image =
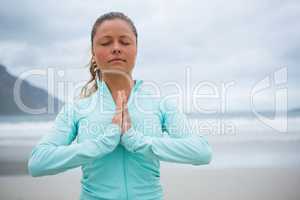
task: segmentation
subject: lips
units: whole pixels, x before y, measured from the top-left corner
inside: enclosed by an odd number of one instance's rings
[[[112,59],[108,61],[109,63],[114,62],[120,61],[118,62],[122,61],[120,62],[126,62],[126,60],[124,59],[119,58],[116,58]]]

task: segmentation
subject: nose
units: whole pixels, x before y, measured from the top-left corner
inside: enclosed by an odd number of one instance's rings
[[[121,52],[121,50],[119,45],[116,41],[114,44],[111,52],[113,53],[111,54],[120,54]]]
[[[121,53],[120,49],[113,49],[112,52],[112,54],[120,54]]]

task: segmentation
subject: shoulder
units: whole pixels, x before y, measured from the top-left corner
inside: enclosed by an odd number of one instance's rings
[[[88,97],[75,99],[69,102],[65,102],[61,109],[60,110],[56,118],[56,120],[61,119],[63,118],[69,120],[67,121],[77,122],[79,118],[88,113],[94,110],[95,110],[96,102],[97,102],[95,97],[96,95],[97,94],[93,94]]]
[[[143,101],[143,107],[152,107],[148,109],[150,109],[157,110],[161,116],[162,117],[166,117],[164,116],[169,115],[177,113],[181,113],[182,111],[180,103],[180,99],[181,97],[177,95],[169,94],[170,95],[165,94],[161,84],[157,83],[153,81],[144,81],[144,82],[140,87],[137,95],[138,101]]]
[[[152,81],[143,81],[143,84],[140,85],[135,95],[135,100],[138,104],[138,105],[143,107],[145,109],[154,111],[155,110],[159,109],[159,105],[161,100],[161,89],[158,84]]]

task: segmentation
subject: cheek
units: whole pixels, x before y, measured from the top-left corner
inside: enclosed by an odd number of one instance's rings
[[[131,49],[128,53],[128,55],[133,62],[134,62],[137,52],[137,50],[138,49],[135,48]]]
[[[100,48],[96,49],[95,50],[95,56],[99,63],[100,62],[106,62],[108,60],[109,56],[109,51],[104,49],[98,49]]]

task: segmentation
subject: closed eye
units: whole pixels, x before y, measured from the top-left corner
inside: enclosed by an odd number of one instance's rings
[[[124,45],[130,45],[130,43],[128,42],[120,42]]]
[[[109,41],[108,43],[101,43],[102,46],[106,46],[109,45]]]

